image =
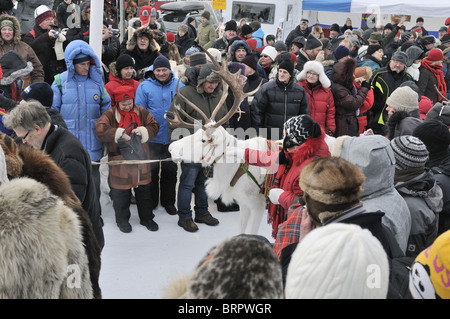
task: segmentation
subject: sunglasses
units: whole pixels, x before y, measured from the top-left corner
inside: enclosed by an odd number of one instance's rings
[[[270,57],[268,55],[261,55],[262,58]]]

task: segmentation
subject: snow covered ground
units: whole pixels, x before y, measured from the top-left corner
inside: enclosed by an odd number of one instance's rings
[[[127,234],[121,232],[116,225],[113,208],[109,200],[106,180],[107,168],[102,166],[102,215],[104,223],[105,246],[102,253],[102,264],[100,276],[100,285],[104,299],[161,299],[163,295],[163,290],[176,276],[186,274],[194,270],[200,260],[210,248],[224,240],[238,234],[239,212],[217,212],[216,204],[211,200],[209,209],[212,215],[219,219],[220,223],[216,226],[208,226],[204,224],[198,224],[199,230],[194,233],[187,232],[177,225],[178,215],[171,216],[160,206],[154,211],[155,221],[159,226],[159,230],[155,232],[148,231],[144,226],[140,225],[135,205],[131,205],[131,215],[130,222],[133,228],[132,232]],[[265,216],[261,222],[259,234],[267,237],[271,243],[275,240],[271,237],[271,228]]]

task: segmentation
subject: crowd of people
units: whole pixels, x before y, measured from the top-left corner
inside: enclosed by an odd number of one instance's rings
[[[71,226],[60,230],[57,221],[49,226],[51,230],[74,238],[75,244],[64,242],[49,253],[83,265],[82,294],[73,297],[102,298],[98,284],[101,251],[105,243],[102,227],[99,165],[103,157],[121,164],[109,165],[108,186],[118,228],[125,233],[131,232],[130,205],[136,204],[141,225],[154,232],[160,229],[153,213],[160,203],[168,214],[178,216],[178,225],[187,232],[199,231],[198,223],[216,227],[221,221],[210,213],[205,184],[208,177],[201,163],[170,162],[169,144],[180,137],[166,117],[177,112],[183,121],[195,120],[204,125],[210,116],[223,117],[235,102],[232,90],[223,102],[223,85],[216,66],[223,66],[231,73],[241,72],[245,93],[256,91],[254,96],[243,99],[238,112],[222,125],[228,129],[253,129],[276,145],[276,151],[238,150],[231,146],[226,149],[241,161],[264,167],[277,163],[268,197],[268,218],[272,225],[274,244],[257,236],[239,235],[211,249],[181,291],[167,293],[170,298],[448,298],[450,230],[450,28],[450,18],[444,21],[438,38],[428,34],[422,17],[408,31],[398,15],[385,25],[362,29],[353,27],[350,18],[341,26],[332,20],[328,30],[305,19],[281,41],[273,34],[263,34],[260,21],[227,21],[219,31],[214,28],[209,10],[202,11],[200,23],[191,17],[173,33],[166,29],[151,1],[126,1],[127,26],[123,35],[115,33],[119,23],[117,2],[105,0],[101,57],[97,56],[89,43],[91,1],[40,1],[2,1],[0,20],[0,84],[1,146],[0,228],[9,227],[8,239],[0,238],[0,253],[6,253],[20,237],[14,231],[11,210],[15,202],[24,201],[17,209],[27,210],[41,200],[37,195],[25,197],[22,192],[52,194],[48,219],[60,208]],[[146,159],[138,164],[126,164],[121,145],[137,137]],[[367,286],[367,266],[378,265],[381,277],[377,287]],[[64,288],[59,294],[38,290],[35,295],[28,285],[26,298],[71,296]],[[9,282],[9,289],[0,289],[2,297],[19,297],[17,284],[32,285],[27,281]],[[56,285],[64,286],[65,277],[59,264],[49,264]],[[218,212],[238,211],[238,204],[226,205],[216,199]],[[347,260],[341,275],[330,275],[336,260]],[[30,225],[29,232],[44,230],[37,220]],[[36,180],[24,189],[18,177]],[[45,267],[36,268],[34,277],[44,277]],[[15,254],[30,255],[26,247],[16,248]],[[44,241],[46,236],[31,237],[26,240]]]

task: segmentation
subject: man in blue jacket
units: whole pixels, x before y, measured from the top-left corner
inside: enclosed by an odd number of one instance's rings
[[[178,81],[171,70],[170,62],[165,56],[161,55],[155,59],[153,64],[144,75],[144,80],[137,88],[135,99],[135,103],[144,107],[152,114],[160,125],[159,131],[156,137],[149,142],[152,159],[159,159],[163,160],[171,157],[169,150],[168,152],[169,141],[168,126],[165,115],[169,108],[176,93],[176,89]],[[151,174],[152,178],[151,187],[151,192],[153,203],[153,208],[157,208],[159,201],[169,215],[174,215],[178,212],[175,206],[177,175],[177,165],[171,161],[162,161],[161,163],[151,163]],[[180,88],[185,85],[179,83]]]

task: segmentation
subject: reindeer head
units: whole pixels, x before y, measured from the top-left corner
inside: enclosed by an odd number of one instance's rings
[[[226,147],[229,142],[230,134],[221,126],[225,123],[238,111],[240,105],[245,98],[254,94],[260,87],[262,83],[253,91],[245,94],[243,90],[246,82],[241,80],[241,70],[233,74],[229,72],[226,62],[221,67],[210,53],[205,51],[219,71],[213,71],[221,77],[223,82],[223,92],[222,97],[209,118],[205,114],[202,110],[180,93],[177,86],[177,94],[184,102],[195,110],[203,119],[203,124],[197,119],[195,119],[185,112],[179,105],[175,105],[174,112],[168,112],[166,119],[170,126],[182,128],[194,128],[195,133],[172,143],[169,148],[173,160],[197,163],[201,163],[206,166],[214,163],[219,158],[223,156]],[[215,117],[225,101],[228,95],[228,88],[230,88],[234,96],[234,102],[227,114],[216,122]],[[188,123],[182,119],[182,115],[193,123]]]

